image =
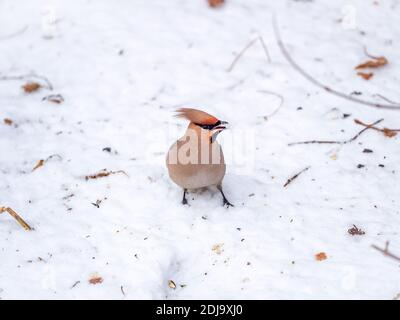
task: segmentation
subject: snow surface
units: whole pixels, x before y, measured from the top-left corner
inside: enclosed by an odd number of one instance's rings
[[[295,60],[318,79],[343,92],[361,91],[361,98],[383,102],[372,95],[378,93],[399,102],[400,0],[304,1],[227,0],[223,8],[211,9],[204,0],[138,1],[29,1],[1,0],[0,5],[0,76],[19,76],[34,72],[49,79],[55,88],[26,95],[20,87],[27,81],[0,81],[0,206],[12,206],[35,230],[27,233],[6,213],[0,215],[0,299],[190,299],[194,298],[225,299],[373,299],[393,299],[400,291],[400,263],[371,248],[372,243],[382,247],[388,239],[391,251],[400,255],[399,222],[400,167],[399,136],[389,138],[371,129],[349,145],[309,145],[287,146],[291,142],[313,139],[342,140],[350,138],[362,129],[353,119],[369,122],[384,118],[381,127],[400,128],[400,113],[361,106],[332,96],[305,81],[284,59],[276,44],[272,27],[272,14],[276,12],[283,39]],[[225,209],[218,193],[207,191],[190,194],[188,207],[180,204],[182,191],[170,181],[164,163],[166,150],[185,131],[186,123],[172,116],[178,106],[197,106],[231,123],[232,128],[218,137],[229,160],[224,186],[226,195],[236,207]],[[385,56],[390,64],[374,72],[374,77],[368,82],[357,76],[353,67],[367,59],[363,46],[372,54]],[[231,72],[226,72],[237,53],[251,40],[263,36],[272,60],[269,64],[259,42],[249,49]],[[84,177],[104,169],[127,172],[87,182]],[[62,94],[66,101],[58,105],[41,99],[48,94]],[[284,105],[274,116],[264,119],[279,106],[279,98],[259,90],[272,91],[284,96]],[[366,232],[364,236],[350,236],[347,231],[354,224]],[[312,166],[284,189],[286,180],[307,166]],[[39,169],[31,171],[38,161],[55,154]],[[328,259],[318,262],[314,255],[324,251]],[[95,276],[102,277],[103,283],[90,284],[88,280]],[[3,124],[3,118],[11,118],[18,127]],[[169,279],[177,285],[175,289],[168,287]],[[363,153],[364,148],[372,149],[374,153]],[[102,200],[98,208],[91,203]]]

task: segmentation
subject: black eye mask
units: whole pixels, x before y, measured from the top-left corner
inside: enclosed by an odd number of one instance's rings
[[[204,129],[207,130],[211,130],[216,127],[222,124],[222,123],[219,119],[215,124],[209,125],[207,125],[195,123],[195,125],[199,126]]]

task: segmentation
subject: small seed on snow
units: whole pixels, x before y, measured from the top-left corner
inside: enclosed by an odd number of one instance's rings
[[[176,285],[174,281],[170,280],[169,279],[168,284],[169,288],[174,289],[176,289]]]

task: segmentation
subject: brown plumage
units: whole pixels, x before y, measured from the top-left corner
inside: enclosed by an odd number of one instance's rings
[[[215,186],[221,193],[223,197],[224,205],[233,206],[226,198],[222,190],[222,181],[225,175],[226,167],[223,154],[222,149],[216,140],[217,135],[226,128],[227,122],[222,121],[211,115],[203,111],[190,108],[182,108],[177,110],[177,117],[186,119],[190,121],[189,125],[183,137],[182,137],[172,145],[168,152],[166,162],[170,178],[184,190],[182,203],[187,205],[186,194],[188,189],[196,189],[206,187]]]

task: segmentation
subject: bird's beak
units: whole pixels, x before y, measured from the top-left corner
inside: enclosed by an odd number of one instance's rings
[[[222,131],[228,128],[228,122],[226,121],[220,121],[220,124],[212,129],[216,130],[221,131]]]

